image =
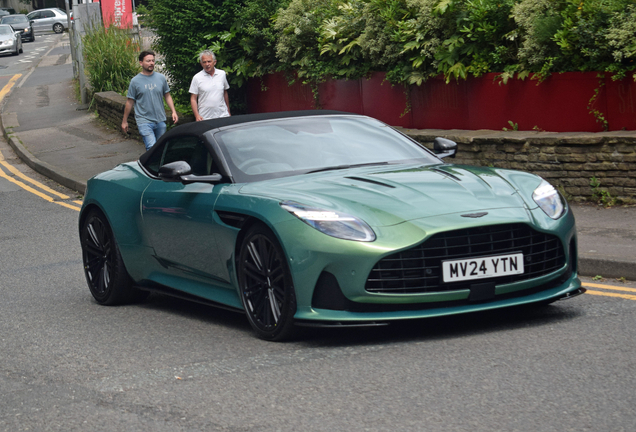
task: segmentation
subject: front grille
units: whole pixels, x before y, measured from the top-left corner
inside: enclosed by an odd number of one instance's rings
[[[558,237],[539,232],[524,224],[505,224],[464,229],[436,234],[423,243],[411,249],[388,256],[377,263],[370,273],[365,286],[367,292],[376,293],[407,294],[440,292],[467,289],[474,283],[495,282],[499,285],[535,278],[552,272],[563,267],[565,263],[564,249]],[[441,261],[514,253],[524,253],[524,274],[449,283],[442,283]]]

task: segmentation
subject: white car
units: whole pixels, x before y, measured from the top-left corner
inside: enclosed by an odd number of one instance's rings
[[[31,12],[27,15],[28,19],[33,22],[33,27],[35,31],[53,31],[58,34],[63,32],[68,25],[68,20],[66,12],[57,8],[48,8],[46,9],[41,9]]]
[[[20,32],[16,32],[10,25],[5,24],[0,26],[0,54],[9,53],[16,55],[23,52],[22,41],[20,34]]]

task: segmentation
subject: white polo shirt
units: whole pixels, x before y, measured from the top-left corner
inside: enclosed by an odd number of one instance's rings
[[[225,71],[216,68],[212,76],[203,70],[198,73],[193,77],[189,91],[189,93],[197,95],[197,104],[199,113],[203,119],[208,119],[226,117],[230,115],[224,99],[224,92],[230,88],[227,80]]]

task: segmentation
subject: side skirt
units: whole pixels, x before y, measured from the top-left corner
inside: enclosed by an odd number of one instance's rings
[[[201,304],[242,314],[246,314],[244,310],[233,307],[184,292],[159,284],[154,283],[150,285],[135,285],[135,288],[145,291],[157,293]]]

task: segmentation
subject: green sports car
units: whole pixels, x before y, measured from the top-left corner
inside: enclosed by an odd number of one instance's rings
[[[257,335],[268,340],[285,340],[300,326],[358,326],[386,324],[398,320],[449,315],[528,304],[544,304],[583,293],[577,274],[577,243],[574,217],[563,197],[547,182],[534,174],[497,168],[452,165],[440,159],[455,156],[457,144],[437,137],[433,153],[396,130],[370,117],[331,111],[302,111],[227,117],[181,125],[169,131],[137,161],[120,165],[89,180],[79,223],[85,273],[90,291],[99,304],[110,305],[142,300],[151,290],[244,312]]]

